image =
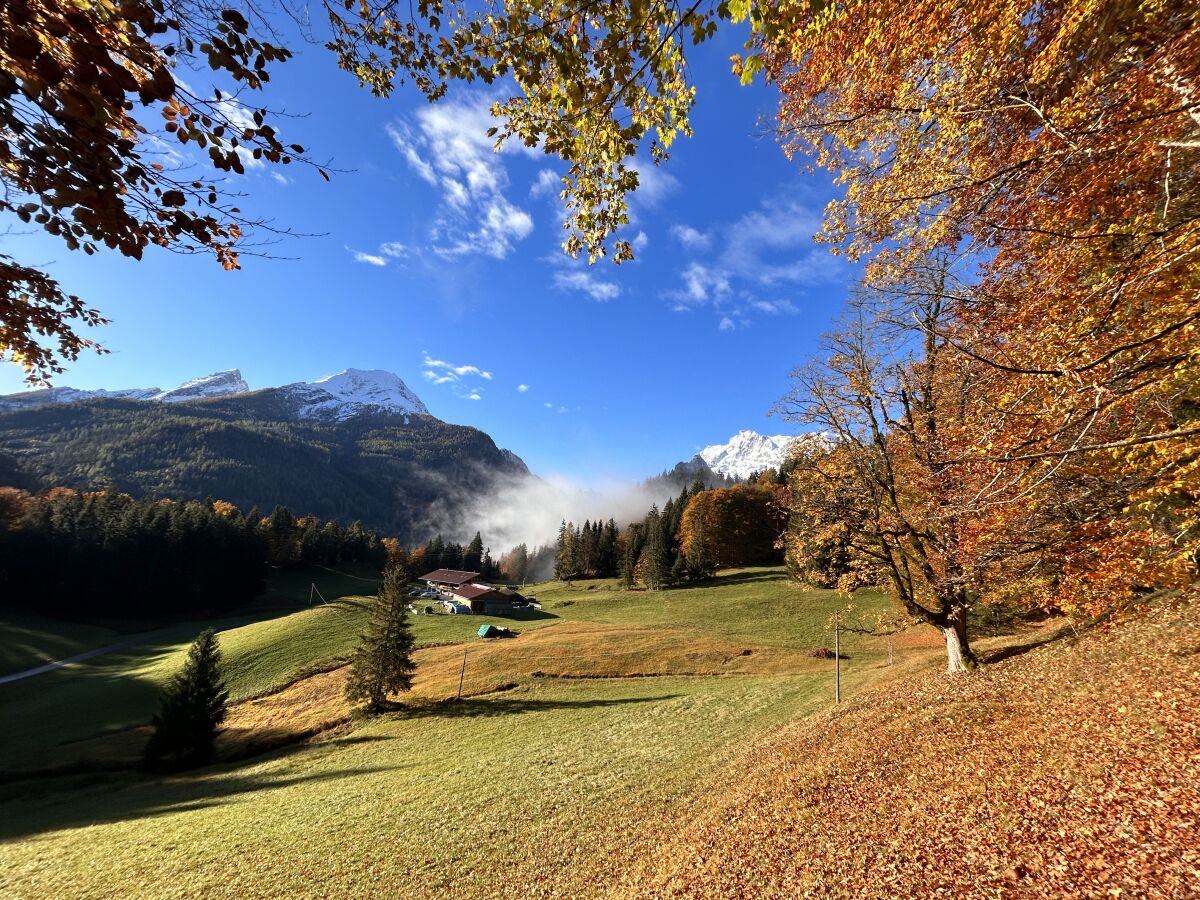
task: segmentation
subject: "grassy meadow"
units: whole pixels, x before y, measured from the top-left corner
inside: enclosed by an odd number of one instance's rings
[[[417,679],[406,709],[370,721],[351,716],[341,695],[346,669],[333,667],[353,646],[370,600],[347,593],[324,604],[249,623],[231,621],[220,636],[234,698],[254,698],[233,706],[218,750],[227,760],[194,773],[157,778],[129,770],[6,779],[0,786],[0,895],[7,897],[200,896],[594,896],[635,856],[666,839],[675,822],[704,797],[715,777],[776,728],[831,705],[832,662],[809,657],[809,650],[833,644],[826,622],[839,600],[830,592],[798,589],[779,568],[724,571],[710,586],[657,593],[619,591],[611,581],[532,586],[544,609],[526,621],[433,615],[412,617],[419,643]],[[146,733],[130,729],[152,713],[156,689],[177,665],[189,635],[168,630],[155,640],[0,688],[0,727],[13,738],[2,750],[9,771],[36,763],[129,760]],[[908,637],[889,668],[882,640],[847,635],[843,693],[937,660],[938,637],[931,630]],[[277,734],[319,737],[246,758],[244,752]],[[486,621],[506,623],[521,632],[515,639],[483,640],[473,634]],[[866,593],[857,602],[870,610],[887,601]],[[465,700],[452,702],[461,676]]]

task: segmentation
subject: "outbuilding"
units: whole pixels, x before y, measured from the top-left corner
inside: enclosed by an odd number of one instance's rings
[[[451,597],[469,607],[473,613],[497,616],[509,616],[514,611],[513,596],[489,586],[480,584],[467,584],[454,590]]]

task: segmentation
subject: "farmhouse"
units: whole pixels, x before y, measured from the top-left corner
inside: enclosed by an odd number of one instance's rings
[[[451,594],[456,590],[480,577],[480,573],[456,570],[439,569],[421,576],[420,581],[424,582],[429,588],[445,595]]]
[[[506,616],[511,614],[514,610],[513,602],[516,597],[486,585],[476,584],[467,584],[454,590],[452,594],[453,598],[469,607],[472,613],[496,616]]]

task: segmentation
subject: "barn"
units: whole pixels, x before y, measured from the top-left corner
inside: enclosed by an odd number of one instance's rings
[[[487,585],[477,584],[467,584],[452,590],[452,597],[469,607],[473,613],[495,616],[508,616],[514,612],[513,597]]]

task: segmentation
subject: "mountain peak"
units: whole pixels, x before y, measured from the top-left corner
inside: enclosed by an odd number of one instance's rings
[[[298,415],[305,418],[318,417],[331,417],[340,420],[366,412],[379,410],[404,414],[430,414],[423,402],[413,393],[399,376],[384,370],[367,370],[348,368],[336,374],[312,381],[286,386],[303,401]],[[314,394],[314,390],[323,393],[325,397]]]
[[[731,437],[727,443],[711,445],[700,451],[699,456],[713,471],[724,476],[745,479],[754,473],[781,466],[787,456],[788,447],[795,438],[786,435],[768,436],[749,430],[741,430]]]
[[[231,369],[192,379],[173,389],[160,392],[148,398],[164,402],[174,402],[245,393],[251,390],[238,369]]]

